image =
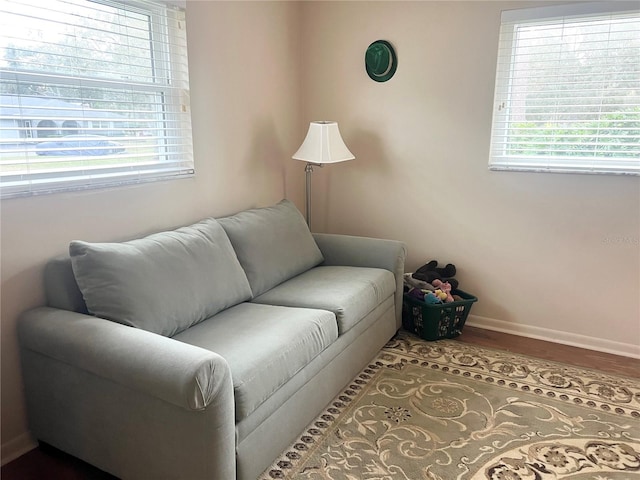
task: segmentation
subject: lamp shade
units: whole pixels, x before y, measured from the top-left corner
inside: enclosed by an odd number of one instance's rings
[[[345,144],[340,134],[337,122],[331,121],[315,121],[310,123],[306,138],[298,150],[293,156],[293,159],[300,160],[315,164],[335,163],[355,159],[355,157],[349,150]]]

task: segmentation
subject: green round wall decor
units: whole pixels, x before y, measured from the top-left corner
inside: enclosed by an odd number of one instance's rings
[[[367,73],[372,80],[379,82],[385,82],[392,78],[396,71],[397,67],[397,57],[394,48],[388,41],[382,40],[377,40],[369,45],[365,54],[365,66]]]

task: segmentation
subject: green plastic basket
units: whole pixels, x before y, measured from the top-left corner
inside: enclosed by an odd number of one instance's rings
[[[472,304],[477,301],[476,297],[461,290],[455,290],[450,293],[462,297],[462,300],[440,304],[428,304],[404,293],[403,302],[402,321],[404,329],[418,335],[425,340],[437,340],[445,338],[454,338],[461,334]]]

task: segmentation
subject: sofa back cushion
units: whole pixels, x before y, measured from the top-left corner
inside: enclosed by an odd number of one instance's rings
[[[89,311],[93,315],[167,336],[171,336],[225,309],[251,298],[251,291],[247,278],[223,229],[215,219],[208,219],[196,224],[171,231],[154,234],[144,238],[120,243],[91,243],[80,241],[72,241],[69,247],[74,274]]]
[[[274,206],[247,210],[219,220],[230,239],[240,262],[246,273],[254,296],[258,296],[275,286],[321,263],[324,259],[303,217],[293,203],[287,200],[283,200]]]
[[[70,257],[66,255],[53,258],[46,263],[44,271],[44,283],[46,298],[46,305],[50,307],[77,312],[85,314],[89,313],[83,297],[74,275]]]

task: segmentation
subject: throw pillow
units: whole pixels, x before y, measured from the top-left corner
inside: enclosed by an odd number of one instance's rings
[[[218,222],[211,218],[190,226],[171,231],[154,234],[144,238],[120,243],[91,243],[80,241],[72,241],[69,248],[74,274],[89,311],[93,315],[167,336],[171,336],[231,306],[250,299],[251,291],[247,278],[224,231]]]

